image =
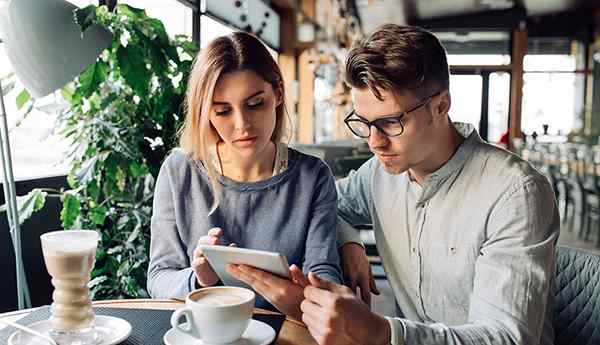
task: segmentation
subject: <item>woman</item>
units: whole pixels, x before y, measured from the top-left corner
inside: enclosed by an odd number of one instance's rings
[[[198,244],[235,244],[241,247],[279,252],[286,256],[294,276],[302,276],[298,266],[306,273],[310,271],[332,282],[342,282],[336,246],[336,193],[334,180],[327,166],[320,160],[288,148],[282,141],[285,131],[285,97],[280,69],[263,44],[251,34],[235,33],[215,39],[200,54],[193,68],[188,85],[186,120],[181,132],[180,149],[173,151],[163,163],[156,186],[151,227],[151,240],[148,291],[155,298],[181,297],[193,289],[218,284],[218,278],[198,248]],[[284,281],[284,288],[264,296],[282,312],[300,320],[299,304],[302,300],[302,286]],[[259,298],[256,306],[268,307],[267,303]]]

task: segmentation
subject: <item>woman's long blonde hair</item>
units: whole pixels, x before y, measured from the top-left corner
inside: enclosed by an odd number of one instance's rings
[[[213,188],[213,202],[210,213],[217,208],[221,199],[221,190],[218,180],[219,174],[209,160],[209,150],[212,145],[216,145],[220,140],[219,136],[209,120],[214,90],[221,75],[242,70],[249,70],[254,72],[271,85],[275,91],[280,90],[282,103],[276,108],[276,124],[270,140],[278,144],[286,132],[286,120],[285,95],[282,76],[280,69],[276,62],[266,48],[255,36],[242,32],[236,32],[230,35],[217,38],[201,51],[197,57],[188,81],[188,87],[186,97],[186,118],[183,126],[180,131],[180,147],[195,160],[200,160],[206,169]]]

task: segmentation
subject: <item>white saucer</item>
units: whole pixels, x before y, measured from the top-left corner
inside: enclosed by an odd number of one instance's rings
[[[252,319],[249,324],[241,339],[231,343],[226,344],[228,345],[268,345],[274,340],[276,335],[274,329],[266,323]],[[206,343],[176,329],[171,328],[164,335],[163,340],[166,345],[208,345],[212,343]]]
[[[117,344],[125,340],[130,335],[132,328],[131,324],[126,320],[116,317],[100,315],[96,315],[94,321],[95,328],[101,335],[101,342],[97,345],[112,345]],[[45,345],[49,344],[44,340],[22,331],[17,331],[10,336],[8,340],[8,345],[32,345],[36,344]],[[41,333],[49,336],[50,330],[50,320],[39,321],[27,326]]]

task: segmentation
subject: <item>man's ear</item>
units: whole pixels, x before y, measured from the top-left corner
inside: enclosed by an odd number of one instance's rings
[[[439,117],[444,117],[448,115],[451,104],[451,99],[450,94],[448,90],[444,90],[437,96],[437,100],[434,100],[433,104],[434,106],[434,116]]]

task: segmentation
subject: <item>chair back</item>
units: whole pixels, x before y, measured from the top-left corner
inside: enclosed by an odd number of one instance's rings
[[[600,256],[582,250],[559,246],[557,250],[556,273],[554,288],[553,321],[555,336],[555,345],[593,345],[600,344]]]

